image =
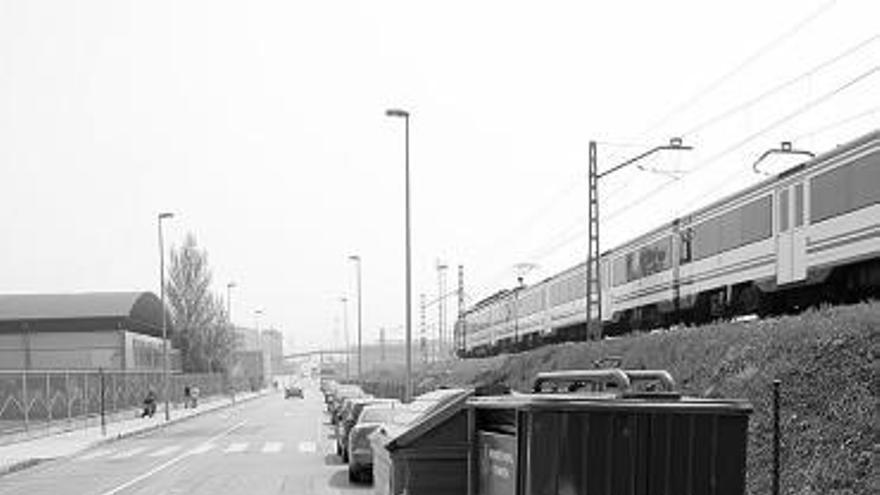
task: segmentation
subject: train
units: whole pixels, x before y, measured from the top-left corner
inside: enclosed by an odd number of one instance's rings
[[[586,261],[534,284],[499,291],[466,309],[455,324],[459,357],[479,357],[520,350],[559,341],[587,339],[589,328],[594,338],[679,325],[698,324],[746,315],[763,316],[797,311],[821,303],[845,303],[880,296],[880,130],[873,131],[760,182],[665,224],[599,255],[600,289],[587,325]]]

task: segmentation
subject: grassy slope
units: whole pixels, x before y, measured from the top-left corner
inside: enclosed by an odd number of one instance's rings
[[[516,355],[438,365],[419,373],[420,388],[436,385],[473,384],[505,382],[519,390],[527,390],[536,372],[546,370],[592,368],[594,360],[611,355],[622,356],[624,368],[667,369],[677,380],[680,388],[689,395],[747,398],[756,407],[750,423],[748,474],[749,494],[770,493],[771,441],[771,381],[776,378],[782,380],[783,493],[812,494],[880,494],[880,438],[880,363],[880,303],[816,310],[799,315],[746,323],[727,323],[665,331],[597,342],[555,345]],[[399,373],[386,370],[385,378]]]

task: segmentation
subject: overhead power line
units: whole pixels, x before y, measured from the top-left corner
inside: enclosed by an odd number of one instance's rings
[[[822,16],[835,4],[837,0],[830,0],[822,5],[813,12],[798,22],[790,29],[761,47],[732,69],[710,83],[695,95],[677,106],[663,116],[642,133],[643,136],[651,133],[664,125],[675,116],[690,108],[706,96],[712,93],[747,67],[759,60],[784,42],[791,38],[812,22]]]
[[[880,32],[848,48],[834,57],[829,58],[808,70],[758,95],[743,102],[733,106],[722,112],[699,123],[682,133],[683,136],[692,135],[706,128],[711,126],[755,105],[761,101],[813,75],[860,51],[880,39]]]

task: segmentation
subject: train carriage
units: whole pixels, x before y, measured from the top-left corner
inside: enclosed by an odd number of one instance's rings
[[[611,334],[684,322],[698,322],[756,312],[760,314],[795,310],[821,301],[838,302],[880,295],[880,131],[875,131],[749,188],[681,217],[601,255],[603,333]],[[550,339],[582,338],[585,321],[586,264],[579,264],[532,287],[499,293],[480,305],[494,307],[492,320],[479,341],[482,349],[505,350],[522,335],[527,345]],[[465,312],[465,323],[478,318],[482,310]]]

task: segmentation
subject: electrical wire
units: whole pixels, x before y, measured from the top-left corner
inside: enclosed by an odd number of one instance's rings
[[[808,70],[754,97],[743,102],[733,106],[717,115],[704,120],[682,133],[683,136],[687,136],[692,135],[755,105],[761,101],[813,75],[860,51],[880,39],[880,33],[878,33],[852,46],[835,56],[822,62]]]
[[[750,65],[759,60],[799,32],[805,27],[823,15],[835,4],[837,0],[829,0],[813,12],[797,23],[790,29],[761,47],[732,69],[713,81],[692,97],[677,106],[652,124],[649,128],[642,132],[642,136],[650,134],[664,125],[675,116],[685,111],[716,90]]]

